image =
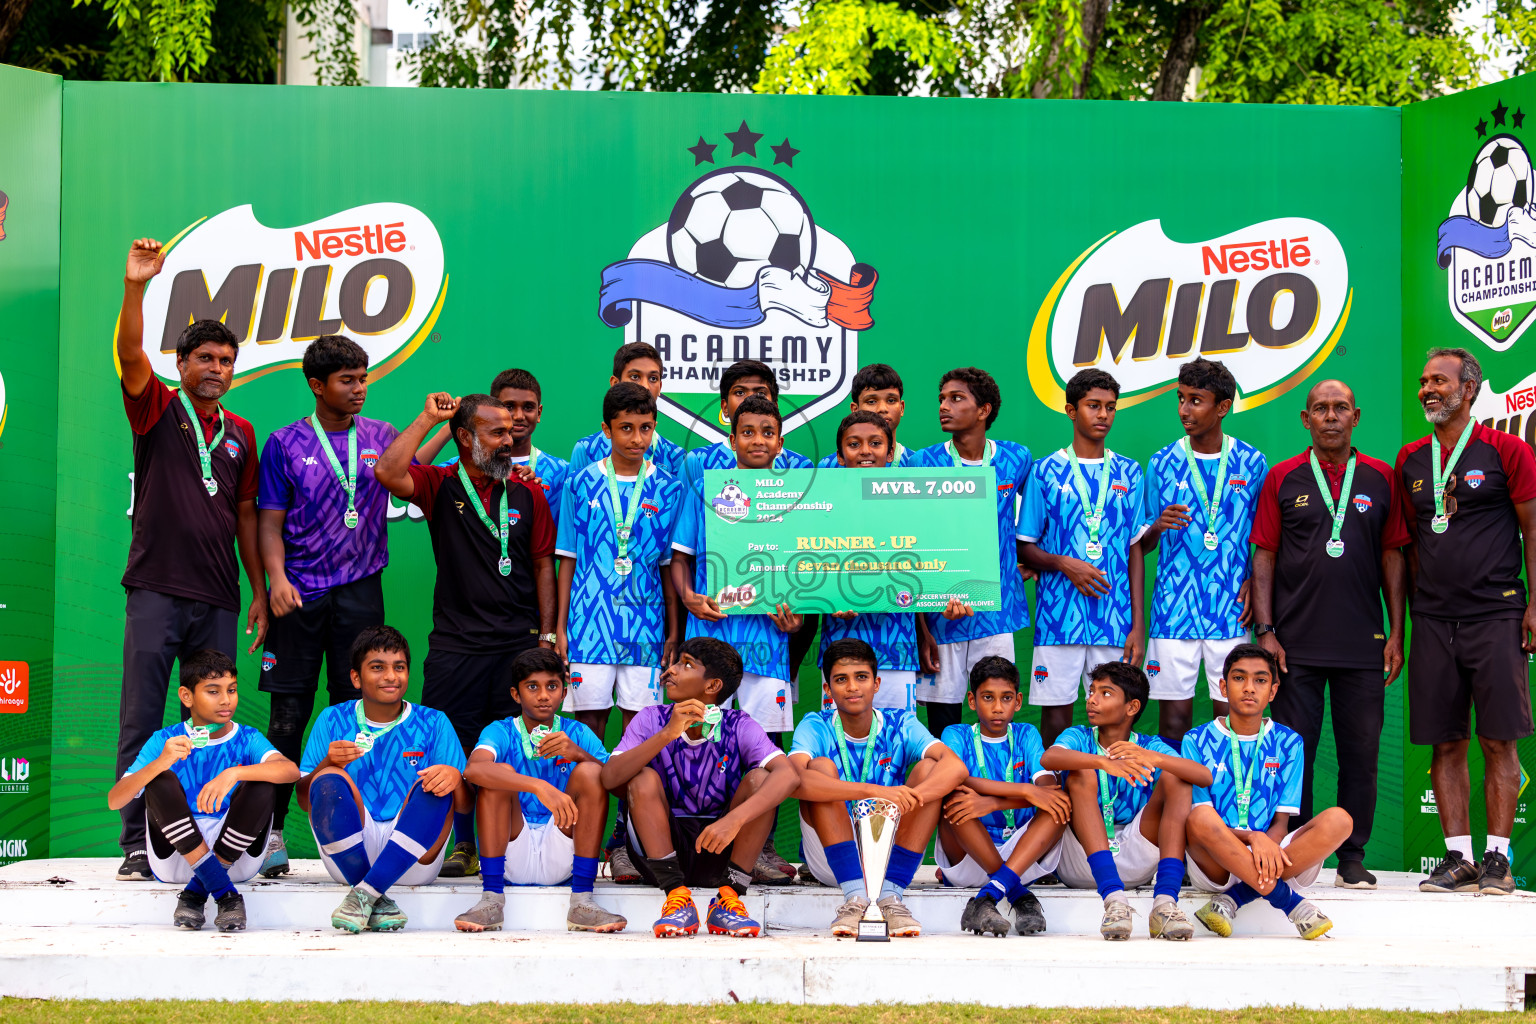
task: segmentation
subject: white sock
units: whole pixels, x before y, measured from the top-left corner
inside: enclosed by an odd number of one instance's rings
[[[1176,902],[1173,897],[1165,894],[1159,894],[1154,897],[1154,909],[1166,903],[1174,903]]]
[[[1499,853],[1507,857],[1509,853],[1509,846],[1510,842],[1509,837],[1501,837],[1490,834],[1487,837],[1486,850]]]
[[[1124,903],[1129,903],[1124,890],[1116,890],[1104,898],[1104,902],[1106,905],[1111,902],[1116,901]]]
[[[1447,836],[1445,841],[1448,852],[1454,852],[1460,854],[1463,859],[1472,860],[1472,842],[1470,834],[1460,836]]]

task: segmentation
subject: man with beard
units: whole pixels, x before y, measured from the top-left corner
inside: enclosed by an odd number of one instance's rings
[[[1533,733],[1527,662],[1522,654],[1536,650],[1536,604],[1530,603],[1521,576],[1522,560],[1528,578],[1536,579],[1536,458],[1516,437],[1472,421],[1472,407],[1483,378],[1477,358],[1461,348],[1432,348],[1419,380],[1418,396],[1433,433],[1404,447],[1397,458],[1398,496],[1411,540],[1407,549],[1413,634],[1408,663],[1411,742],[1433,746],[1430,774],[1448,853],[1419,888],[1426,892],[1512,893],[1509,841],[1522,782],[1516,742]],[[1481,863],[1474,859],[1470,824],[1469,713],[1475,706],[1477,733],[1483,757],[1487,836]]]
[[[116,343],[124,404],[134,436],[134,508],[130,553],[122,582],[127,592],[117,771],[121,777],[150,736],[163,725],[173,661],[207,647],[234,658],[240,594],[235,548],[251,585],[252,599],[246,618],[253,651],[262,644],[267,624],[266,586],[256,542],[257,452],[251,423],[222,409],[220,400],[231,386],[239,339],[219,320],[198,320],[182,330],[175,349],[181,389],[173,391],[155,377],[143,343],[143,297],[147,283],[161,271],[165,257],[158,240],[135,239],[128,255]],[[139,797],[121,808],[123,861],[117,872],[118,880],[149,880],[151,873],[146,851],[144,803]]]
[[[446,713],[467,753],[488,723],[520,713],[513,694],[512,664],[517,654],[537,646],[554,647],[556,610],[554,555],[556,529],[543,490],[513,475],[512,415],[503,403],[485,394],[472,394],[457,400],[444,392],[428,395],[423,412],[394,440],[375,467],[374,478],[397,497],[420,506],[427,520],[437,567],[428,655],[423,664],[422,704]],[[455,843],[451,878],[478,874],[471,794],[455,794]],[[411,463],[427,433],[447,419],[460,457],[455,466],[426,466]]]

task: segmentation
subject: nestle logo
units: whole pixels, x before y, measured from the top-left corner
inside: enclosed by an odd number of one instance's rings
[[[294,231],[295,255],[296,260],[327,258],[334,259],[344,255],[355,256],[365,254],[399,253],[406,249],[406,237],[402,221],[387,224],[315,229],[307,234],[302,231]]]
[[[1203,275],[1238,273],[1305,266],[1312,260],[1307,235],[1294,238],[1223,244],[1214,250],[1211,246],[1202,246]]]
[[[1520,412],[1536,407],[1536,385],[1511,392],[1505,396],[1506,413]]]

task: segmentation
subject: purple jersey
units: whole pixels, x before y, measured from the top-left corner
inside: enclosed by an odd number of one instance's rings
[[[673,816],[717,818],[726,812],[744,774],[783,753],[747,713],[733,709],[722,709],[719,739],[691,741],[686,734],[666,745],[648,764],[660,774]],[[673,714],[673,704],[644,707],[632,720],[614,752],[614,756],[637,747],[663,730]]]
[[[388,493],[374,478],[373,467],[399,432],[388,422],[356,417],[357,436],[356,527],[349,530],[344,521],[348,496],[307,417],[271,433],[265,445],[260,470],[258,509],[286,511],[283,533],[286,575],[305,601],[315,599],[333,588],[380,572],[388,562],[386,520],[389,504]],[[332,448],[345,473],[348,459],[347,432],[326,432]]]

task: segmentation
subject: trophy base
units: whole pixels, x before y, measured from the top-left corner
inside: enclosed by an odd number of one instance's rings
[[[887,922],[882,918],[876,920],[864,919],[859,920],[856,942],[890,942]]]

